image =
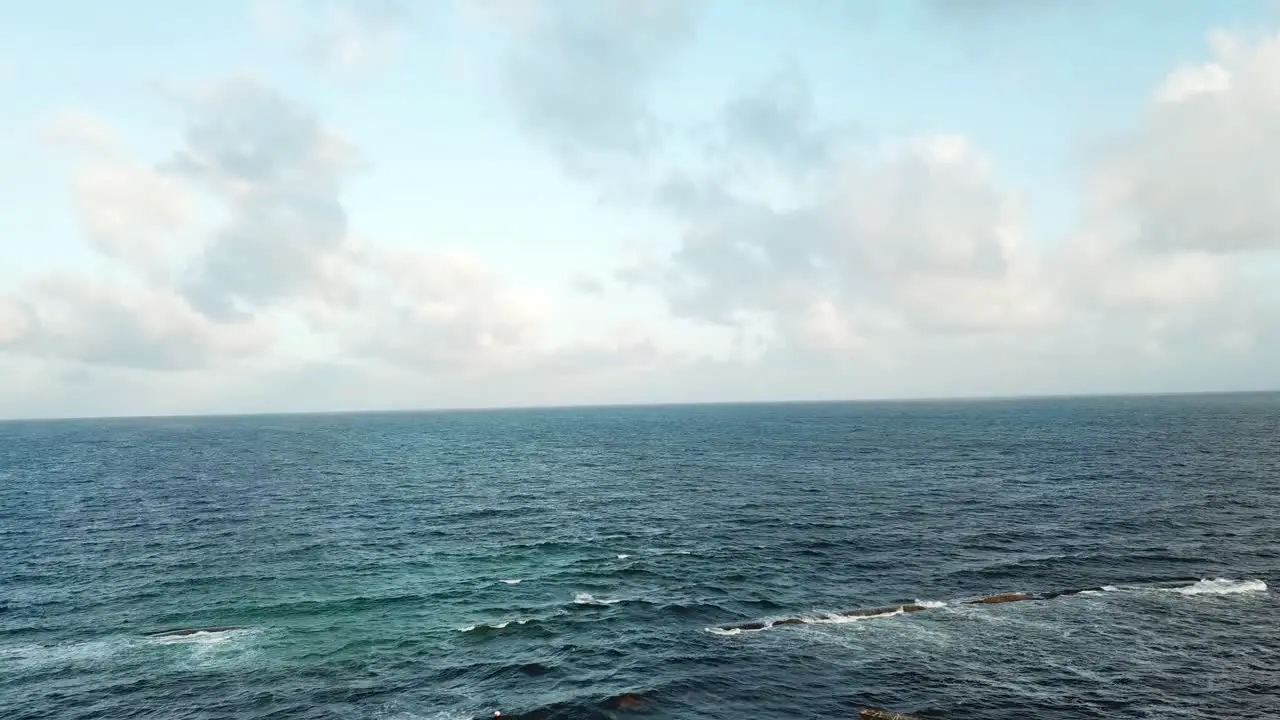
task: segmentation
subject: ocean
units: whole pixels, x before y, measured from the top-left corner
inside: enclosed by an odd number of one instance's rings
[[[54,421],[0,423],[0,719],[418,720],[509,718],[851,718],[868,706],[954,720],[1280,717],[1280,394],[977,401],[744,405]],[[1031,593],[1028,601],[988,604],[966,602],[1000,593]]]

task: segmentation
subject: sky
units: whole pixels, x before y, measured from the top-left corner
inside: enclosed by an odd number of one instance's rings
[[[1272,0],[809,0],[257,0],[181,3],[0,0],[0,418],[646,403],[1280,390],[1280,76],[1280,5]]]

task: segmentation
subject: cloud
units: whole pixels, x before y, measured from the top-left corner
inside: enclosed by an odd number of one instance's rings
[[[167,395],[189,381],[185,402],[227,407],[452,404],[905,395],[1100,389],[1158,390],[1278,377],[1267,361],[1280,353],[1280,295],[1274,282],[1280,248],[1280,182],[1271,170],[1280,156],[1280,37],[1212,36],[1208,60],[1175,69],[1154,88],[1136,124],[1094,146],[1080,190],[1083,211],[1064,238],[1037,236],[1026,218],[1034,204],[1003,181],[999,167],[963,132],[871,141],[855,124],[827,119],[804,74],[787,65],[687,128],[658,116],[649,93],[694,31],[694,6],[670,0],[553,3],[546,0],[468,0],[468,6],[513,36],[502,86],[516,118],[570,170],[598,187],[628,175],[636,204],[659,214],[654,226],[674,231],[610,277],[557,272],[558,290],[645,304],[657,297],[668,314],[633,327],[595,318],[563,339],[558,307],[541,287],[513,285],[478,257],[434,244],[390,246],[350,226],[346,194],[373,160],[305,105],[250,77],[229,77],[183,97],[186,127],[160,162],[131,155],[108,126],[90,114],[65,113],[49,126],[46,140],[84,152],[69,179],[74,208],[90,250],[114,261],[103,276],[56,273],[31,279],[0,295],[0,367],[20,367],[50,387],[98,388],[125,403],[136,387]],[[647,297],[626,299],[615,281],[642,288]],[[178,399],[155,397],[145,407],[178,407]],[[667,152],[673,142],[693,145],[693,152]]]
[[[1280,137],[1274,131],[1280,119],[1280,36],[1271,36],[1253,44],[1236,34],[1216,33],[1211,40],[1214,58],[1206,63],[1177,69],[1162,82],[1138,129],[1108,146],[1097,170],[1094,213],[1114,215],[1127,221],[1130,234],[1123,241],[1147,253],[1196,252],[1228,254],[1280,249],[1280,178],[1272,169],[1280,153]]]
[[[152,279],[171,271],[174,255],[188,239],[197,218],[197,197],[173,174],[130,158],[126,146],[108,124],[92,114],[80,111],[65,111],[55,116],[44,128],[42,135],[50,144],[75,151],[78,165],[72,176],[71,195],[73,207],[91,245],[97,251]]]
[[[486,23],[517,32],[527,31],[539,13],[540,7],[548,0],[455,0],[455,7],[460,16],[472,22]]]
[[[604,282],[599,278],[595,276],[582,273],[574,273],[569,280],[569,287],[571,291],[579,294],[596,297],[603,297],[606,293],[606,287]]]
[[[791,197],[827,180],[830,173],[838,168],[840,160],[863,134],[855,124],[826,121],[819,113],[806,75],[795,64],[784,64],[760,83],[728,101],[708,121],[689,128],[685,134],[693,144],[695,162],[664,167],[645,190],[659,209],[686,219],[701,219],[747,203],[784,196]]]
[[[381,65],[400,49],[413,22],[411,5],[400,0],[328,0],[322,3],[299,3],[292,0],[258,0],[252,7],[252,20],[259,33],[268,39],[298,50],[301,55],[325,70],[342,73],[364,70]]]
[[[186,95],[187,124],[180,148],[154,169],[116,152],[74,172],[71,186],[89,247],[124,264],[130,275],[127,282],[108,282],[86,276],[52,275],[29,282],[0,304],[0,337],[8,351],[86,363],[163,370],[211,367],[227,360],[266,359],[277,320],[301,319],[335,358],[377,359],[427,374],[490,373],[532,362],[539,351],[547,301],[538,292],[512,287],[475,258],[416,247],[395,248],[357,240],[350,231],[341,195],[364,163],[354,146],[324,124],[308,109],[249,77],[232,77]],[[195,206],[210,206],[220,217],[210,231],[199,233],[192,220]],[[95,120],[71,127],[106,128]]]
[[[789,345],[819,351],[858,352],[884,338],[903,333],[986,333],[1046,328],[1056,321],[1055,299],[1043,280],[1036,259],[1025,247],[1018,201],[995,184],[988,161],[963,138],[946,136],[906,143],[878,165],[847,161],[843,171],[811,202],[790,211],[744,204],[689,230],[676,252],[663,262],[623,270],[623,280],[656,286],[677,314],[714,323],[735,325],[763,320]]]
[[[239,318],[300,295],[324,293],[332,265],[344,251],[348,238],[347,218],[340,194],[358,166],[358,155],[348,141],[322,126],[314,115],[252,79],[236,78],[212,86],[191,101],[184,146],[167,165],[216,198],[226,210],[226,218],[188,272],[183,293],[206,313],[223,318]]]
[[[1280,352],[1267,322],[1274,318],[1280,296],[1273,291],[1280,244],[1280,179],[1270,170],[1280,156],[1280,143],[1272,130],[1280,121],[1280,35],[1257,39],[1217,32],[1210,37],[1211,58],[1206,62],[1173,69],[1154,91],[1137,127],[1102,144],[1093,155],[1082,226],[1061,256],[1074,298],[1112,332],[1125,333],[1155,354],[1192,357],[1207,346],[1230,352]]]
[[[518,119],[531,136],[548,146],[565,166],[575,173],[599,177],[619,167],[643,161],[662,140],[664,128],[649,108],[648,90],[668,61],[690,38],[693,27],[694,0],[601,0],[589,3],[543,1],[528,11],[532,18],[517,29],[505,68],[504,89]]]
[[[111,128],[94,115],[79,111],[64,111],[56,116],[44,129],[43,136],[46,141],[55,145],[78,149],[87,150],[96,154],[104,155],[113,153],[120,149],[120,142]]]
[[[100,252],[122,262],[147,276],[156,277],[173,272],[174,253],[181,250],[188,233],[193,230],[196,217],[196,200],[191,192],[171,175],[125,160],[110,162],[96,162],[77,171],[72,179],[72,197],[77,214],[91,244]]]
[[[1069,9],[1078,10],[1090,4],[1092,0],[924,0],[926,9],[944,18],[963,21],[989,21],[995,19],[1009,19],[1023,17],[1036,13],[1055,12]]]
[[[847,138],[851,128],[828,128],[816,111],[814,98],[806,76],[795,66],[786,66],[779,70],[759,87],[729,102],[722,111],[720,123],[724,137],[721,151],[763,161],[767,169],[793,175],[805,175],[824,168],[840,153],[840,142]]]
[[[383,360],[422,371],[480,374],[521,366],[540,350],[541,333],[549,302],[537,292],[510,286],[477,259],[458,253],[429,253],[404,248],[364,247],[357,264],[346,268],[350,301],[344,304],[327,303],[313,308],[310,318],[317,328],[334,334],[351,355]]]
[[[993,163],[965,137],[940,135],[899,141],[872,153],[845,143],[824,143],[817,124],[750,93],[727,108],[725,157],[757,156],[774,167],[792,167],[792,193],[743,192],[740,173],[673,173],[657,191],[660,204],[679,210],[689,225],[671,256],[621,269],[620,280],[657,289],[674,314],[715,325],[767,328],[776,342],[792,351],[866,357],[932,337],[980,337],[1064,348],[1076,344],[1105,354],[1127,345],[1151,356],[1196,358],[1195,344],[1241,350],[1255,346],[1278,300],[1258,262],[1274,269],[1280,244],[1280,181],[1270,169],[1280,155],[1280,141],[1271,129],[1280,124],[1280,37],[1252,41],[1237,35],[1215,34],[1210,62],[1176,69],[1157,87],[1138,127],[1096,148],[1082,193],[1085,209],[1079,224],[1062,245],[1028,236],[1023,199],[999,185]],[[806,109],[802,78],[793,78],[787,93],[770,84],[774,97],[789,98],[791,108]],[[805,169],[824,168],[809,187],[798,182]]]
[[[22,290],[19,297],[0,304],[0,348],[34,356],[65,359],[87,363],[156,370],[180,370],[210,367],[220,361],[260,354],[269,348],[273,338],[267,327],[257,324],[217,324],[192,309],[182,298],[173,293],[124,287],[108,282],[57,274],[39,279]]]

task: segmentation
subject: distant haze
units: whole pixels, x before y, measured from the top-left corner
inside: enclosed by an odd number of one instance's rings
[[[181,4],[123,0],[107,12],[66,0],[0,9],[0,365],[0,417],[429,408],[435,407],[1280,389],[1280,6],[1267,0],[1090,2],[888,0],[743,3],[736,0],[276,0]]]

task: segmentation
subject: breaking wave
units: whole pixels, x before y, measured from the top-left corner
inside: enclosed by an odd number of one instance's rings
[[[1226,595],[1265,592],[1269,589],[1265,581],[1259,579],[1247,580],[1234,580],[1219,578],[1210,580],[1201,580],[1189,586],[1178,588],[1169,588],[1169,590],[1185,595]]]
[[[1205,595],[1229,595],[1266,592],[1268,587],[1265,581],[1258,579],[1238,580],[1219,578],[1215,579],[1152,581],[1119,587],[1111,585],[1074,590],[1040,593],[1010,593],[957,601],[963,605],[989,605],[1046,600],[1079,595],[1090,595],[1126,591],[1142,591],[1173,592],[1188,596]],[[706,628],[709,633],[725,636],[737,635],[746,632],[758,632],[783,626],[825,624],[845,624],[892,617],[948,607],[951,603],[939,601],[917,601],[913,603],[872,609],[787,617],[732,624]]]

